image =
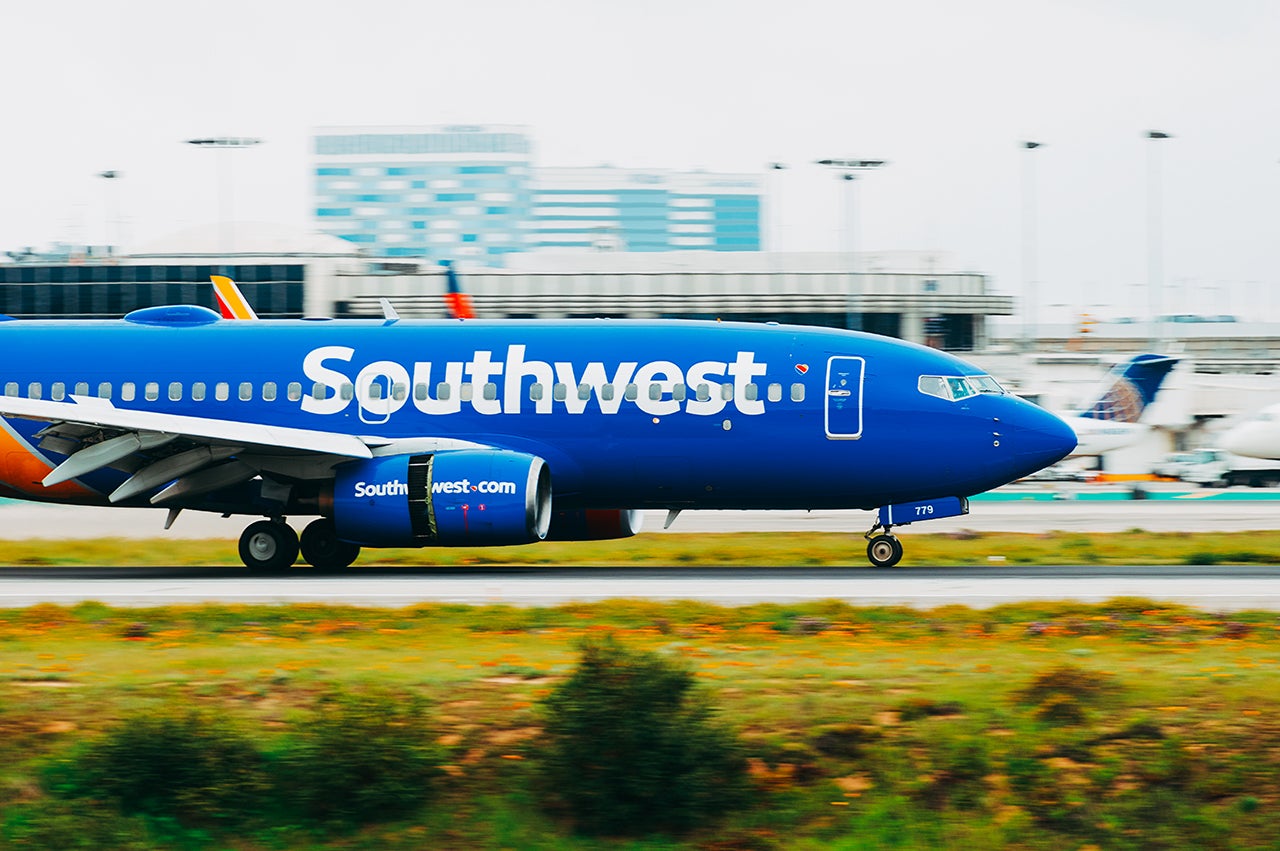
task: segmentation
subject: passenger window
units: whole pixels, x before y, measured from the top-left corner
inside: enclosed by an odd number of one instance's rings
[[[287,400],[296,402],[301,400],[302,396],[302,388],[300,382],[290,382],[287,387]]]
[[[110,400],[112,397],[112,384],[109,382],[101,382],[98,387],[98,397],[104,399]]]
[[[651,401],[658,401],[662,399],[663,393],[662,385],[655,383],[651,383],[648,387],[648,396]]]
[[[758,385],[754,383],[748,383],[744,389],[744,397],[746,401],[758,401],[759,390]]]
[[[711,397],[710,392],[710,386],[705,383],[700,383],[696,389],[696,399],[700,402],[709,402]]]
[[[382,382],[374,381],[369,384],[367,388],[367,395],[369,400],[378,400],[382,399],[383,391]]]
[[[677,383],[673,386],[672,393],[672,397],[675,401],[682,402],[686,400],[687,394],[687,386],[683,383]]]
[[[577,394],[579,400],[586,401],[590,399],[592,394],[591,385],[586,383],[582,383],[578,385]]]
[[[8,382],[5,386],[5,396],[16,397],[18,396],[19,386],[16,382]]]
[[[402,382],[395,382],[392,386],[392,398],[397,401],[402,401],[406,399],[407,395],[407,386]]]
[[[77,382],[75,385],[74,394],[78,396],[87,396],[89,392],[89,386],[87,382]]]
[[[266,382],[263,384],[262,395],[262,399],[269,402],[275,400],[277,395],[277,386],[275,382]]]
[[[206,385],[202,382],[194,382],[192,386],[191,397],[193,401],[203,401],[206,397]]]
[[[539,382],[535,382],[530,385],[529,392],[529,400],[534,402],[541,401],[544,397],[544,385]]]
[[[731,383],[724,383],[720,385],[720,395],[722,401],[732,401],[734,394],[734,385]]]
[[[168,389],[168,397],[170,401],[181,401],[183,397],[183,386],[181,382],[171,382]]]
[[[131,402],[136,398],[136,385],[132,382],[123,382],[121,389],[121,397],[122,401]]]
[[[635,383],[630,383],[625,387],[624,396],[625,400],[630,401],[636,401],[638,397],[638,387]]]
[[[42,385],[38,382],[33,382],[29,384],[28,391],[28,398],[37,400],[42,398]]]
[[[792,384],[791,389],[791,400],[794,402],[803,402],[805,397],[805,384],[798,382]]]
[[[436,398],[440,401],[448,401],[451,396],[451,385],[445,382],[440,382],[437,386]]]
[[[611,383],[607,383],[601,387],[600,394],[601,401],[612,401],[615,397],[615,386]]]
[[[224,402],[229,399],[229,384],[226,382],[218,382],[215,386],[215,398],[217,401]]]
[[[354,388],[352,384],[348,382],[344,382],[338,389],[338,394],[341,400],[346,401],[352,400],[354,396]]]
[[[563,383],[554,383],[552,392],[553,392],[553,400],[564,402],[567,398],[567,385]]]
[[[428,385],[423,382],[416,382],[414,388],[414,399],[417,401],[425,401],[428,397]]]
[[[159,387],[157,382],[149,382],[144,385],[144,398],[148,401],[156,401],[159,397]]]
[[[772,403],[780,402],[782,397],[782,385],[779,383],[770,383],[767,388],[767,400]]]
[[[472,401],[474,394],[474,385],[470,383],[461,385],[459,399],[462,401],[468,402]]]
[[[483,397],[486,400],[492,401],[497,399],[497,383],[489,382],[484,384],[482,389]]]
[[[53,401],[62,401],[65,397],[65,385],[61,382],[54,382],[51,386],[50,396]]]
[[[253,385],[249,382],[242,382],[239,386],[239,399],[242,401],[251,401],[253,398]]]
[[[322,382],[314,382],[311,395],[314,400],[324,400],[327,396],[328,387]]]

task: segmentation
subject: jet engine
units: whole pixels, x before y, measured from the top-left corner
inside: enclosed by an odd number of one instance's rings
[[[550,470],[541,458],[520,452],[481,449],[449,451],[422,455],[400,455],[344,463],[337,467],[329,510],[339,539],[364,546],[393,547],[525,544],[546,539],[551,520],[551,491]]]
[[[552,516],[548,540],[567,541],[605,540],[632,537],[642,530],[644,516],[642,511],[610,509],[606,510],[569,510],[555,509]]]

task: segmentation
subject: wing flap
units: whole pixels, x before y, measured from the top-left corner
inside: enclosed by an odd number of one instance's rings
[[[151,432],[243,447],[260,447],[359,458],[372,458],[372,452],[363,440],[353,435],[254,423],[117,408],[110,401],[93,397],[72,396],[73,402],[63,402],[0,396],[0,415],[82,426],[91,426],[123,432]],[[87,451],[82,449],[74,458]]]

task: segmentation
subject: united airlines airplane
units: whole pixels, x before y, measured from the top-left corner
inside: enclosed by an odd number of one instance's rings
[[[1149,353],[1137,355],[1113,368],[1108,374],[1096,398],[1082,410],[1062,415],[1077,436],[1077,445],[1071,456],[1093,456],[1135,444],[1149,432],[1150,424],[1139,421],[1149,405],[1154,401],[1164,379],[1178,362],[1177,358]]]
[[[185,509],[267,518],[250,524],[239,539],[240,557],[251,570],[279,570],[302,558],[314,567],[345,568],[363,547],[490,545],[626,537],[638,531],[640,509],[732,509],[880,509],[866,544],[871,563],[891,567],[903,554],[893,526],[968,513],[967,497],[1015,480],[1067,456],[1077,439],[1063,420],[1005,391],[988,374],[948,354],[887,337],[810,327],[693,321],[537,320],[386,320],[233,320],[200,306],[137,309],[120,320],[1,321],[0,496],[70,504],[152,506],[169,510],[165,528]],[[287,516],[315,516],[298,539]]]

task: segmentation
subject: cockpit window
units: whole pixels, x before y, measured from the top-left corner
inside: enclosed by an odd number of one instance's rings
[[[935,376],[925,375],[918,378],[918,389],[921,393],[952,401],[959,401],[980,394],[995,394],[1002,395],[1006,393],[999,383],[989,375],[968,376]]]
[[[1007,392],[995,379],[988,375],[981,375],[977,376],[969,376],[968,380],[973,387],[980,393],[989,394],[1003,395]]]

